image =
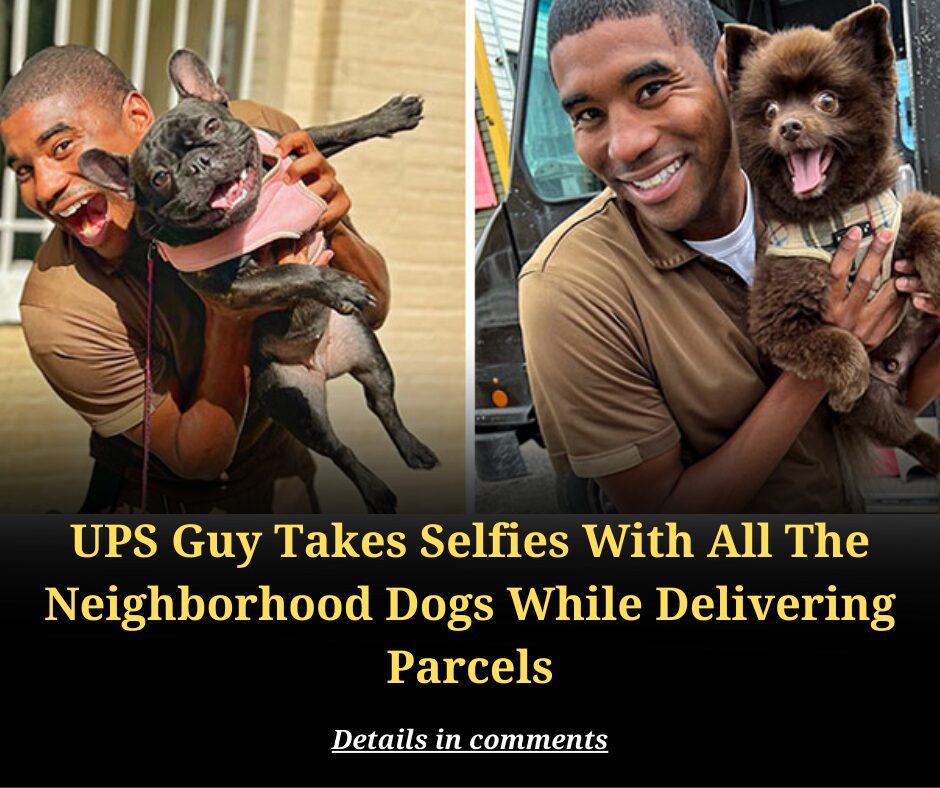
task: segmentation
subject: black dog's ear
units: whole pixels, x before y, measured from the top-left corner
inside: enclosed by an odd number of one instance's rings
[[[889,28],[889,14],[886,8],[879,4],[873,4],[858,11],[835,23],[830,30],[837,41],[854,41],[859,44],[866,60],[862,65],[866,67],[886,68],[894,65],[895,53]]]
[[[78,164],[83,177],[99,186],[117,193],[130,200],[134,199],[134,185],[129,173],[129,157],[123,155],[111,153],[98,149],[90,149],[83,152],[79,158]]]
[[[760,47],[771,38],[770,34],[754,26],[737,24],[726,24],[724,29],[727,57],[727,76],[732,89],[737,89],[745,56],[751,51]]]
[[[205,62],[195,53],[186,49],[179,49],[171,55],[168,65],[169,76],[175,87],[180,98],[193,97],[210,102],[227,104],[229,97],[222,87],[216,82]]]

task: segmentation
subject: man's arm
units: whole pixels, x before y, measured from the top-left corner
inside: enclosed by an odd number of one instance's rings
[[[762,398],[734,434],[711,455],[688,467],[682,465],[678,444],[660,455],[622,472],[599,478],[598,483],[621,511],[660,511],[683,512],[734,511],[742,510],[760,489],[789,449],[827,392],[822,382],[802,380],[789,373],[783,373]],[[826,322],[852,332],[868,347],[876,346],[891,328],[901,308],[900,298],[892,284],[887,284],[869,304],[866,299],[887,248],[885,236],[876,238],[850,291],[846,292],[848,271],[859,242],[856,232],[844,240],[833,261],[830,301],[825,317]]]
[[[350,198],[337,179],[335,170],[329,162],[316,148],[305,131],[295,131],[280,137],[277,147],[281,157],[292,153],[298,157],[288,166],[287,175],[289,181],[302,180],[329,204],[318,226],[324,233],[334,253],[332,266],[358,277],[367,285],[376,299],[376,305],[362,314],[373,330],[379,328],[387,317],[390,300],[390,285],[387,267],[383,256],[356,232],[348,216],[351,205]]]
[[[940,343],[936,342],[933,346],[926,351],[916,363],[909,380],[906,405],[916,413],[920,413],[935,399],[940,395]]]
[[[184,398],[177,382],[171,382],[170,391],[151,416],[151,451],[175,473],[184,479],[216,480],[230,464],[238,442],[246,413],[250,386],[249,353],[254,315],[228,313],[207,305],[202,362],[195,390],[188,399]],[[142,422],[124,434],[139,445],[143,445],[143,426]]]
[[[826,393],[825,385],[817,381],[805,381],[785,372],[770,388],[744,422],[722,446],[706,458],[686,468],[682,465],[679,444],[662,454],[628,470],[596,479],[621,512],[676,512],[740,511],[753,498],[785,455]]]

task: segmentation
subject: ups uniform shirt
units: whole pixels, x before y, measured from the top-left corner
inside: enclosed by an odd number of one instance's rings
[[[690,466],[707,456],[728,440],[766,392],[777,373],[760,355],[746,333],[748,286],[727,267],[700,256],[674,236],[646,223],[607,189],[549,235],[520,273],[520,314],[530,385],[542,433],[555,469],[591,479],[628,470],[680,444],[683,465]],[[824,405],[819,407],[768,480],[745,509],[754,512],[840,512],[852,509],[844,487],[832,418]],[[730,491],[736,482],[733,476],[725,480]]]

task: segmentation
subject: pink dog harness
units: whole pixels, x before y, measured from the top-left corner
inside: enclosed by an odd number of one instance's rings
[[[255,130],[262,157],[275,158],[275,164],[264,174],[257,207],[249,218],[206,240],[182,246],[173,246],[157,240],[156,245],[162,257],[179,270],[185,272],[202,271],[220,263],[254,251],[278,239],[299,239],[316,225],[327,208],[325,201],[300,181],[290,184],[286,182],[287,161],[276,157],[276,140],[265,132]],[[327,249],[323,233],[318,231],[307,249],[307,260],[317,265],[326,265],[334,254]]]

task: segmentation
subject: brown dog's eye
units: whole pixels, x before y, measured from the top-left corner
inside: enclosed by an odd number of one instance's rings
[[[153,175],[151,179],[152,184],[157,188],[161,188],[169,183],[169,172],[165,170],[160,170]]]
[[[827,114],[833,114],[838,108],[838,101],[834,95],[828,92],[822,92],[816,96],[813,103],[816,108]]]
[[[219,119],[215,118],[210,118],[205,125],[205,133],[213,134],[219,130],[221,124]]]
[[[767,123],[771,122],[775,119],[779,112],[779,105],[773,101],[768,101],[764,107],[764,118]]]

